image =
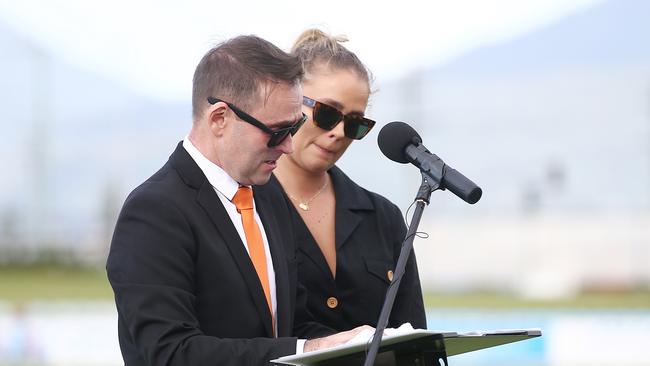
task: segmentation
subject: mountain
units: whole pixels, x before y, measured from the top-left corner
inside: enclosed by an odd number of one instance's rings
[[[650,61],[650,48],[646,46],[650,32],[650,24],[647,20],[650,13],[650,2],[643,0],[610,0],[567,16],[545,27],[503,43],[495,44],[479,48],[465,54],[442,67],[429,71],[435,73],[471,77],[557,69],[606,68],[626,68],[647,66]]]
[[[0,61],[0,117],[4,140],[0,150],[5,171],[10,173],[0,181],[0,220],[16,223],[16,227],[7,230],[14,231],[25,237],[34,237],[33,243],[46,237],[53,242],[78,241],[74,245],[94,245],[96,232],[108,223],[102,223],[106,203],[104,197],[109,190],[120,203],[127,192],[165,162],[175,145],[189,129],[191,122],[191,109],[189,104],[172,104],[150,99],[92,70],[81,69],[68,64],[57,55],[23,37],[0,23],[0,45],[4,56]],[[3,240],[0,230],[0,246]]]
[[[469,52],[442,66],[426,68],[395,82],[381,86],[373,99],[371,114],[382,123],[395,120],[408,122],[418,130],[426,146],[449,164],[477,182],[485,190],[482,200],[471,209],[450,194],[437,193],[432,197],[438,210],[449,213],[571,211],[569,212],[650,210],[650,48],[646,47],[650,26],[646,19],[650,11],[650,1],[612,0],[572,14],[536,30],[501,43],[489,45]],[[404,208],[413,200],[420,178],[414,167],[397,165],[383,158],[375,144],[362,141],[354,153],[368,161],[361,162],[346,155],[346,171],[361,184],[386,194]],[[376,179],[378,172],[384,172],[381,179]]]

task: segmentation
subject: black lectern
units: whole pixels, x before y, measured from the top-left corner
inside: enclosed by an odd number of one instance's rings
[[[514,329],[465,333],[449,332],[415,329],[396,335],[384,336],[380,343],[377,356],[373,364],[378,366],[448,366],[447,357],[534,338],[541,336],[541,329]],[[361,366],[365,361],[369,343],[355,343],[301,354],[282,357],[270,362],[279,365],[332,366]]]
[[[447,366],[447,358],[442,334],[434,334],[428,336],[390,345],[380,346],[378,354],[374,364],[377,366]],[[336,356],[311,364],[315,366],[359,366],[363,364],[366,357],[367,350],[365,349],[346,355]]]

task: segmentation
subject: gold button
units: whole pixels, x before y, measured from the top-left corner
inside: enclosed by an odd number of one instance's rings
[[[327,300],[327,306],[332,309],[336,308],[338,304],[338,300],[334,297],[329,297]]]
[[[387,275],[387,276],[388,279],[391,283],[393,279],[393,275],[394,275],[392,270],[388,270]]]

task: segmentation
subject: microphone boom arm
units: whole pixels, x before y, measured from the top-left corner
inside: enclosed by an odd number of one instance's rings
[[[395,269],[393,280],[388,288],[386,295],[372,341],[364,361],[364,366],[373,366],[378,352],[383,333],[388,323],[392,309],[400,284],[402,278],[404,274],[407,261],[411,253],[415,236],[426,204],[428,206],[431,193],[439,188],[439,182],[431,182],[429,175],[422,172],[422,183],[418,190],[415,201],[416,207],[405,238],[403,242]],[[427,366],[442,366],[441,361],[447,366],[447,356],[443,346],[443,350],[429,351],[427,356],[431,357],[415,363]],[[442,161],[438,159],[443,165]]]

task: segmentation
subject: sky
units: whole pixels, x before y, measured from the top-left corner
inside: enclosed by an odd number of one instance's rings
[[[333,0],[321,3],[289,0],[224,2],[200,0],[179,1],[127,0],[100,1],[77,0],[0,0],[0,20],[23,36],[72,64],[115,80],[148,97],[173,102],[186,102],[190,99],[192,73],[201,56],[215,43],[240,34],[256,34],[287,50],[295,38],[306,28],[317,27],[334,34],[344,34],[351,40],[346,45],[358,55],[372,71],[379,83],[397,78],[419,68],[435,66],[476,47],[506,40],[549,23],[558,18],[596,4],[603,0],[436,0],[426,1],[404,0],[398,2]]]

